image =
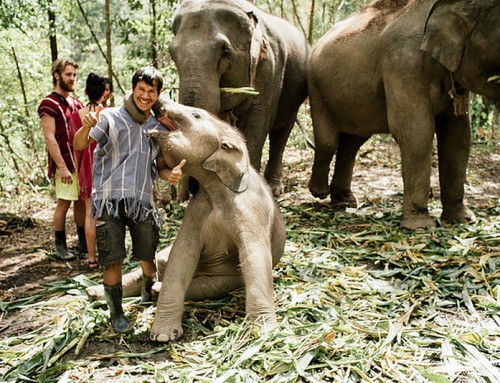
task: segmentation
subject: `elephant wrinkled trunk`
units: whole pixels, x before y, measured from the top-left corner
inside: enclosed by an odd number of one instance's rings
[[[194,81],[192,82],[182,82],[180,85],[180,93],[179,97],[180,103],[186,105],[203,109],[215,115],[217,115],[220,109],[220,93],[218,83],[214,85],[205,81]]]

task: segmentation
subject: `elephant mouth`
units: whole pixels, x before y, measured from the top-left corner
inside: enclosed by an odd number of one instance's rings
[[[159,122],[166,128],[170,131],[177,131],[178,129],[178,128],[174,121],[165,115],[164,115],[159,118],[158,119]]]

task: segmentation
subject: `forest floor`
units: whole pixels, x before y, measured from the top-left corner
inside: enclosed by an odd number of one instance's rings
[[[54,258],[53,233],[51,225],[54,203],[50,192],[44,191],[14,197],[5,192],[0,197],[0,295],[2,303],[0,309],[0,337],[6,339],[20,336],[20,343],[31,343],[30,336],[50,324],[57,327],[59,310],[45,310],[42,314],[35,304],[44,300],[43,294],[47,294],[47,300],[60,300],[72,295],[63,287],[59,292],[53,287],[75,280],[99,283],[100,272],[88,270],[86,256],[79,256],[75,261],[63,262]],[[120,382],[161,381],[197,382],[195,378],[178,377],[175,381],[165,375],[160,378],[158,370],[140,373],[135,372],[122,375],[126,365],[165,360],[165,350],[169,349],[168,360],[175,362],[177,356],[168,345],[161,349],[147,340],[147,331],[140,333],[135,338],[127,340],[112,334],[103,323],[100,333],[89,336],[78,356],[73,350],[62,354],[52,362],[31,368],[27,362],[22,370],[14,359],[9,359],[6,345],[0,345],[0,376],[13,381],[62,381],[69,382],[98,381]],[[393,232],[397,232],[397,219],[400,215],[402,192],[399,151],[392,140],[372,139],[361,150],[356,164],[353,189],[359,203],[358,209],[350,209],[346,214],[370,217],[381,222],[390,216]],[[291,147],[285,153],[286,192],[278,201],[286,212],[285,219],[291,237],[298,229],[294,217],[307,211],[313,224],[321,226],[329,213],[328,200],[318,201],[311,196],[307,188],[313,156],[311,149]],[[466,191],[467,202],[480,218],[493,211],[498,215],[500,190],[500,147],[477,144],[473,147],[468,172]],[[352,235],[369,231],[370,221],[357,221],[353,226],[347,218],[345,222],[337,221],[338,226],[330,230],[330,244],[335,243],[338,249],[342,244],[331,239],[332,234],[343,231]],[[438,219],[440,211],[437,167],[434,163],[432,180],[431,213]],[[58,372],[43,375],[50,365],[62,361],[87,360],[86,370],[72,370],[63,363]],[[490,265],[500,268],[498,235],[491,242],[480,248],[488,254]],[[244,303],[237,293],[230,303],[238,302],[231,316],[241,322]],[[68,244],[76,244],[76,236],[71,213],[68,219]],[[290,255],[299,248],[301,240],[294,237],[288,245]],[[218,375],[219,381],[238,382],[237,374],[233,372],[232,379],[224,380]],[[187,343],[197,338],[194,330],[186,336]],[[366,261],[362,267],[377,269],[377,265]],[[267,381],[280,381],[274,372]],[[324,381],[337,381],[332,372]],[[197,318],[202,313],[193,309],[191,317]],[[363,378],[363,372],[349,372],[358,378]],[[138,309],[151,314],[152,307]],[[500,358],[500,349],[490,354]],[[488,382],[487,378],[478,378],[477,382]],[[299,378],[290,381],[315,381]],[[372,377],[364,381],[381,381]],[[492,227],[498,228],[498,217]],[[41,358],[54,357],[54,352]],[[449,381],[461,381],[448,376]],[[16,348],[13,341],[8,347]],[[408,372],[406,379],[412,380]],[[205,317],[199,320],[211,321]],[[133,355],[140,355],[136,361]],[[412,239],[409,233],[406,239]]]

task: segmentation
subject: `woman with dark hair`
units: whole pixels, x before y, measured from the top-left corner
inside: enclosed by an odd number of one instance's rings
[[[84,233],[78,232],[79,240],[80,244],[86,244],[86,246],[82,246],[81,251],[88,253],[88,264],[90,269],[96,269],[98,265],[96,259],[96,242],[95,219],[90,217],[91,207],[92,173],[93,161],[93,153],[97,143],[93,143],[83,150],[74,150],[74,154],[78,176],[79,186],[79,198],[85,202],[85,229]],[[70,142],[72,145],[75,132],[82,126],[82,120],[85,115],[90,112],[95,112],[99,105],[105,105],[112,92],[112,86],[110,80],[98,74],[91,72],[88,76],[86,82],[85,93],[88,98],[88,102],[85,107],[72,114],[70,121]]]

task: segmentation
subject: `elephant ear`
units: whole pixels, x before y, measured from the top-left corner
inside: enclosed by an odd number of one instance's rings
[[[249,166],[248,159],[243,148],[228,137],[224,137],[219,148],[209,157],[203,162],[203,168],[215,172],[224,185],[225,185],[235,192],[242,192],[247,189],[249,180]]]
[[[251,42],[249,56],[250,54],[250,64],[249,71],[250,87],[255,87],[255,82],[257,67],[259,62],[267,59],[267,46],[266,41],[263,35],[262,30],[259,25],[259,21],[257,17],[253,11],[245,12],[254,25]]]
[[[432,57],[438,61],[451,72],[456,71],[461,63],[463,53],[471,30],[475,24],[474,15],[474,11],[470,5],[465,5],[464,1],[436,1],[432,6],[425,21],[423,39],[421,43],[420,49],[430,53]]]

